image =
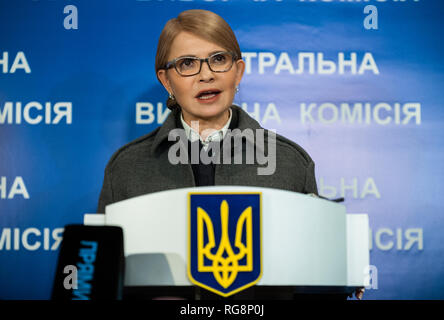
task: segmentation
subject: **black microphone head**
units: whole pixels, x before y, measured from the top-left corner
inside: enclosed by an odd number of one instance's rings
[[[122,228],[114,226],[99,226],[67,225],[64,230],[53,287],[52,295],[52,299],[57,300],[85,300],[122,299],[124,271],[123,233]]]

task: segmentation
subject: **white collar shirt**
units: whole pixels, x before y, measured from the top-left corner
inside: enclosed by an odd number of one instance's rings
[[[224,126],[224,127],[219,130],[214,131],[203,140],[202,138],[196,130],[187,124],[183,118],[182,112],[180,117],[183,127],[184,127],[186,136],[189,141],[192,142],[199,140],[200,140],[202,144],[204,149],[207,150],[208,147],[211,142],[217,142],[222,140],[225,136],[227,132],[232,119],[232,112],[230,107],[229,111],[230,113],[229,118],[227,122]]]

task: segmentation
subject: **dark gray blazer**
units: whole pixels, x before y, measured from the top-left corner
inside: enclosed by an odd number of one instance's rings
[[[195,185],[191,164],[171,164],[168,159],[168,150],[176,141],[168,141],[169,130],[176,129],[181,110],[175,109],[169,115],[163,125],[148,134],[137,139],[120,148],[112,157],[106,167],[97,213],[105,213],[105,205],[137,196],[150,193],[172,189],[191,187]],[[314,163],[305,150],[295,143],[279,135],[276,135],[276,169],[272,175],[258,175],[257,169],[264,166],[257,163],[251,164],[246,164],[244,159],[243,164],[234,164],[234,159],[230,164],[226,163],[216,164],[215,171],[215,185],[230,185],[251,186],[275,188],[304,193],[313,193],[318,194],[315,178]],[[263,128],[240,107],[234,105],[231,107],[238,121],[238,129],[243,130],[249,128],[254,130]],[[235,152],[230,153],[233,158]]]

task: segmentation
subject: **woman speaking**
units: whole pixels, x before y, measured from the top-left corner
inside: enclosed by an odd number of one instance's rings
[[[189,10],[180,13],[178,17],[168,21],[159,38],[155,64],[156,75],[168,93],[167,105],[171,112],[162,126],[120,148],[107,164],[97,212],[103,213],[108,204],[149,193],[179,188],[220,185],[233,185],[275,188],[309,194],[318,194],[315,178],[314,163],[308,154],[296,143],[263,128],[241,108],[232,104],[242,78],[245,66],[237,40],[229,25],[218,14],[203,10]],[[355,293],[358,298],[362,298],[363,290],[359,288]],[[332,298],[328,295],[314,295],[318,298]],[[331,296],[345,300],[346,295]]]
[[[296,143],[263,128],[241,108],[232,104],[242,78],[245,66],[237,40],[229,25],[218,14],[203,10],[189,10],[180,13],[178,17],[168,21],[160,35],[155,62],[156,76],[169,94],[167,104],[171,112],[162,126],[120,148],[112,157],[107,165],[97,212],[104,213],[105,205],[144,194],[178,188],[218,185],[236,185],[275,188],[304,193],[317,193],[313,162],[309,155]]]

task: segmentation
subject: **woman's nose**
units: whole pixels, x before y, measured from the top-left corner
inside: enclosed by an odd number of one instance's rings
[[[203,61],[201,70],[199,74],[199,81],[204,82],[209,82],[213,80],[214,80],[214,74],[210,69],[208,63],[204,62]]]

